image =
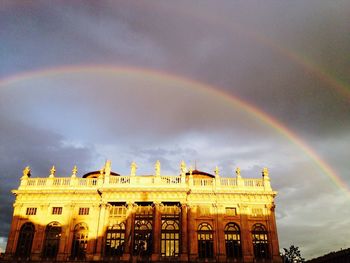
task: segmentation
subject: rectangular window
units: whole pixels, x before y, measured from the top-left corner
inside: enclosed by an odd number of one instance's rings
[[[37,208],[32,207],[28,207],[26,211],[26,215],[36,215],[37,209]]]
[[[62,213],[62,207],[53,207],[52,210],[52,214],[57,215],[61,215]]]
[[[124,206],[112,206],[110,209],[110,216],[113,217],[122,217],[126,216],[127,208]]]
[[[79,208],[79,215],[88,215],[89,213],[89,208],[83,207],[85,208],[80,207],[82,208]]]
[[[237,215],[236,208],[230,207],[226,207],[225,211],[227,216],[235,216]]]

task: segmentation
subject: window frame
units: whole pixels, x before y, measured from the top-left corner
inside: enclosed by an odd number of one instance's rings
[[[201,259],[210,259],[214,258],[214,233],[213,228],[210,223],[204,222],[203,222],[198,225],[197,231],[198,251],[198,257]]]

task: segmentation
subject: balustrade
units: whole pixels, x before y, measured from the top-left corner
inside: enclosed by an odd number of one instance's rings
[[[70,177],[40,178],[30,178],[21,184],[20,189],[30,189],[37,188],[35,189],[56,188],[83,188],[92,189],[104,187],[141,187],[164,188],[177,188],[182,189],[186,186],[195,189],[225,189],[229,190],[240,189],[264,190],[264,179],[253,179],[249,178],[241,179],[242,184],[238,184],[238,178],[219,178],[219,182],[213,178],[195,178],[191,179],[187,178],[183,182],[181,176],[123,176],[111,176],[108,181],[101,178],[74,178]],[[193,184],[188,181],[192,180]]]

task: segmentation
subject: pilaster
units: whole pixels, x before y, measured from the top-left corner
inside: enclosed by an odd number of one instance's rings
[[[160,205],[159,203],[155,203],[154,205],[153,218],[153,241],[152,239],[153,245],[153,252],[151,257],[152,261],[158,261],[160,258],[160,249],[161,225],[161,220]]]
[[[105,203],[101,203],[99,207],[99,212],[97,228],[96,245],[94,251],[94,260],[100,260],[102,257],[102,253],[103,243],[106,227],[105,223],[106,225],[107,220],[105,220],[105,217],[107,208],[107,204]]]
[[[180,261],[188,261],[188,218],[188,208],[187,204],[182,204],[181,209],[181,248]]]
[[[190,207],[189,205],[188,218],[188,225],[187,223],[188,229],[188,247],[189,257],[189,261],[192,262],[196,261],[198,257],[198,244],[196,232],[196,223],[197,211],[196,206],[192,205]]]
[[[134,226],[134,204],[132,203],[128,203],[128,206],[126,224],[125,239],[124,252],[122,258],[122,260],[127,261],[129,261],[133,252],[133,246]]]
[[[241,234],[242,253],[242,257],[244,262],[253,262],[254,255],[253,254],[253,248],[251,235],[251,231],[250,227],[248,223],[248,207],[245,205],[239,205],[240,211]]]

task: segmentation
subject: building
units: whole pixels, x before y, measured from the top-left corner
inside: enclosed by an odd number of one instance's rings
[[[82,179],[77,177],[77,170],[75,166],[70,177],[55,177],[55,167],[51,169],[49,177],[43,178],[32,178],[29,167],[24,168],[19,188],[12,191],[16,198],[14,205],[14,212],[5,255],[7,260],[13,262],[24,260],[33,261],[92,261],[105,262],[110,261],[133,262],[264,262],[281,262],[275,219],[274,202],[276,192],[271,189],[268,170],[264,168],[261,179],[243,179],[238,168],[234,177],[229,178],[221,177],[217,167],[213,175],[197,170],[187,169],[185,162],[181,163],[179,176],[169,176],[161,174],[160,164],[157,160],[154,175],[136,176],[137,165],[132,162],[130,175],[124,176],[111,171],[111,162],[107,161],[102,170],[85,174]]]

